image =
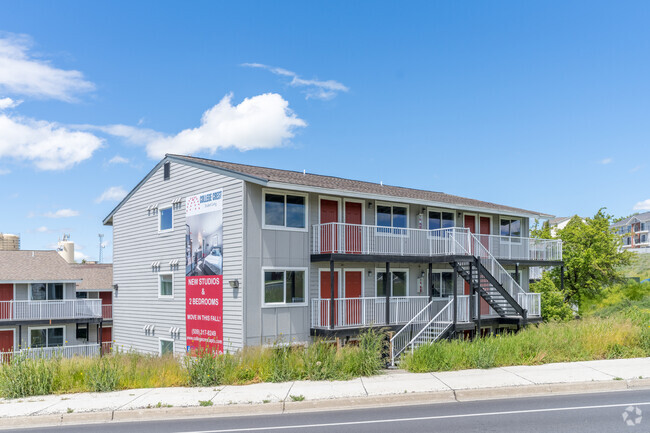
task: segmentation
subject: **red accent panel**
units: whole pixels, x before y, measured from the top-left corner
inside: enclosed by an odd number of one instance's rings
[[[13,301],[13,284],[0,284],[0,301]],[[12,319],[12,305],[7,302],[0,302],[0,319]]]
[[[330,299],[331,295],[330,284],[330,271],[321,271],[320,282],[320,299]],[[330,302],[321,302],[321,326],[328,326],[330,317],[329,310]],[[338,271],[334,271],[334,299],[338,298]],[[334,305],[335,310],[334,314],[336,319],[337,315],[336,304]]]
[[[102,305],[112,304],[112,292],[99,292],[99,296],[102,301]]]
[[[361,323],[361,313],[362,311],[361,304],[362,286],[362,281],[363,273],[360,271],[349,271],[344,273],[345,277],[345,288],[347,324]],[[355,299],[347,299],[349,298],[357,298]]]
[[[320,235],[321,243],[320,247],[321,253],[330,253],[338,251],[338,228],[335,224],[334,226],[327,226],[321,227],[321,231]],[[334,223],[338,222],[338,201],[322,199],[320,203],[320,224]]]

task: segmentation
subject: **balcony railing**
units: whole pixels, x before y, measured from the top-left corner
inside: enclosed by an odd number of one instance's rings
[[[432,230],[334,223],[314,225],[312,231],[312,254],[349,254],[435,256],[464,255],[471,250],[472,240],[468,229],[456,227]],[[487,235],[475,235],[494,257],[500,259],[562,261],[562,242],[558,240],[549,240],[530,238]]]
[[[112,304],[102,304],[102,318],[105,319],[112,319]]]
[[[99,318],[102,317],[102,307],[100,299],[77,299],[73,300],[41,301],[0,301],[0,322],[5,321],[68,319]]]
[[[11,352],[0,352],[0,362],[8,362],[15,356],[22,356],[30,359],[51,358],[94,357],[100,354],[100,344],[86,344],[84,345],[62,346],[55,347],[33,348],[27,348]]]

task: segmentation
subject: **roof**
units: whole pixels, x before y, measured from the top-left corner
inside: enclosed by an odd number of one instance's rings
[[[18,251],[0,251],[0,281],[78,281],[80,277],[65,260],[55,251],[16,250]]]
[[[551,226],[555,226],[560,224],[563,222],[570,220],[573,217],[556,217],[548,220],[549,225]]]
[[[77,290],[81,291],[94,290],[112,290],[113,286],[113,264],[71,264],[71,266],[75,271],[76,274],[80,276],[82,281],[77,284]]]
[[[204,168],[214,168],[228,175],[238,175],[246,180],[265,185],[276,183],[288,186],[297,186],[318,188],[369,195],[376,195],[407,200],[416,200],[428,202],[435,204],[486,210],[512,214],[520,214],[536,217],[553,217],[551,215],[529,210],[432,191],[394,186],[331,176],[241,164],[182,155],[168,154],[123,200],[104,220],[104,224],[112,224],[112,216],[128,199],[165,161],[170,160],[182,163],[186,163]]]
[[[626,225],[633,221],[640,222],[646,222],[650,221],[650,212],[643,212],[645,213],[636,214],[628,217],[624,219],[613,224],[611,225],[614,226],[621,226]]]
[[[68,263],[57,251],[51,250],[46,251],[34,250],[18,250],[16,251],[0,251],[0,281],[23,282],[73,281],[77,283],[77,290],[112,290],[112,264],[84,264]]]

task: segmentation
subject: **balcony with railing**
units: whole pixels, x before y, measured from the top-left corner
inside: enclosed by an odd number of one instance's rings
[[[11,321],[29,321],[42,320],[79,319],[102,318],[102,307],[100,299],[75,299],[73,300],[28,301],[0,301],[0,323]]]
[[[0,363],[11,361],[12,357],[19,356],[30,359],[51,358],[93,357],[100,355],[100,344],[94,343],[96,344],[88,344],[78,345],[35,348],[26,348],[10,352],[0,352]]]
[[[311,240],[311,251],[312,255],[332,254],[406,256],[422,256],[426,257],[464,255],[473,250],[473,237],[468,229],[456,227],[432,230],[348,224],[344,223],[328,223],[313,225]],[[531,238],[488,235],[474,235],[496,259],[508,260],[562,261],[562,241]]]
[[[408,296],[404,297],[389,297],[390,307],[390,319],[386,320],[386,297],[350,298],[336,298],[333,302],[329,299],[319,298],[311,300],[311,329],[335,329],[356,328],[378,326],[404,325],[410,321],[431,302],[427,296]],[[458,296],[458,322],[469,322],[469,296]],[[434,315],[450,302],[451,298],[433,298],[429,310],[430,314]],[[332,305],[334,309],[334,322],[331,321]],[[427,316],[427,321],[431,318]]]

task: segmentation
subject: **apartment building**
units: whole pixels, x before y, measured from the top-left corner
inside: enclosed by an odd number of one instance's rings
[[[392,329],[395,356],[408,347],[459,333],[515,328],[540,319],[540,295],[528,292],[528,267],[562,265],[562,241],[528,238],[529,218],[551,218],[546,214],[442,193],[178,155],[166,155],[103,221],[113,227],[115,297],[114,302],[114,339],[118,345],[155,353],[182,353],[204,345],[227,351],[275,342],[305,342],[316,336],[347,339],[372,326]]]
[[[100,354],[102,342],[105,350],[110,349],[112,320],[112,265],[89,265],[69,263],[56,251],[19,250],[15,251],[0,251],[0,361],[5,361],[18,353],[34,357],[58,355],[68,357],[76,355],[89,356]]]
[[[636,252],[643,252],[650,251],[650,238],[649,234],[650,224],[650,212],[645,212],[628,217],[611,225],[612,229],[618,234],[622,236],[623,248]]]

